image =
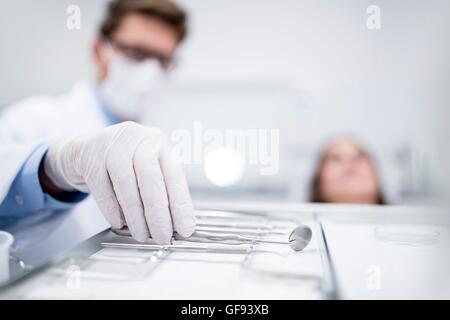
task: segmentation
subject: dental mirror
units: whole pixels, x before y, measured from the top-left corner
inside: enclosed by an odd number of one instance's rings
[[[289,237],[289,244],[291,248],[295,251],[302,251],[310,242],[312,238],[312,231],[310,227],[303,225],[296,227],[292,232]]]

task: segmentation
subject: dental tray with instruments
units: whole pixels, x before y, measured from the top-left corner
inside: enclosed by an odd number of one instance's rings
[[[197,228],[193,235],[187,238],[181,236],[175,233],[170,244],[163,245],[155,244],[150,237],[147,243],[113,243],[103,242],[102,246],[108,248],[124,248],[137,249],[183,251],[187,250],[207,252],[228,253],[246,253],[255,249],[252,247],[245,249],[236,248],[235,245],[242,245],[271,244],[288,246],[294,251],[301,251],[307,247],[312,237],[312,231],[309,226],[288,221],[278,220],[269,220],[264,217],[248,217],[235,213],[219,212],[215,211],[201,212],[197,211]],[[127,237],[131,237],[131,233],[127,227],[120,229],[111,230],[119,236]],[[197,243],[190,245],[182,244],[178,242],[184,242]],[[270,237],[270,235],[277,236],[276,239]]]
[[[247,213],[205,210],[195,211],[197,225],[195,233],[190,238],[184,238],[175,233],[170,243],[162,245],[155,242],[150,238],[144,242],[139,242],[132,238],[128,228],[108,231],[95,245],[101,248],[93,254],[74,260],[68,260],[53,268],[51,288],[61,288],[65,286],[68,268],[74,265],[79,267],[79,274],[82,279],[82,289],[75,291],[59,290],[73,298],[78,298],[84,295],[113,298],[118,297],[123,290],[132,293],[134,298],[151,297],[178,299],[231,299],[293,299],[317,297],[321,299],[328,290],[324,290],[323,283],[328,283],[327,277],[328,271],[324,263],[321,240],[321,229],[313,213]],[[167,283],[176,283],[176,286],[168,286]],[[101,290],[106,285],[111,289]]]

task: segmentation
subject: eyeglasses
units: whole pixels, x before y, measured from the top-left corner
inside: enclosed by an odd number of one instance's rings
[[[162,68],[167,71],[171,70],[175,67],[176,63],[176,58],[171,55],[167,55],[159,52],[146,49],[138,46],[128,45],[120,42],[113,39],[106,39],[113,47],[119,51],[126,57],[131,60],[135,62],[141,62],[149,59],[153,60],[157,60]]]

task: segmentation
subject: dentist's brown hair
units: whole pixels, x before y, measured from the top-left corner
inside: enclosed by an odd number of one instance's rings
[[[132,14],[139,14],[151,18],[157,19],[169,26],[176,33],[178,41],[182,42],[187,35],[187,15],[185,11],[174,2],[167,0],[112,0],[108,7],[106,16],[101,25],[100,29],[100,33],[103,38],[110,39],[119,28],[121,23],[126,16]]]

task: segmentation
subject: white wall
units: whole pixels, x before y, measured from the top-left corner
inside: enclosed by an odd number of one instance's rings
[[[381,157],[392,184],[403,184],[402,188],[418,189],[429,176],[439,174],[427,172],[428,161],[433,164],[435,146],[432,142],[436,110],[444,110],[446,102],[444,80],[448,80],[450,49],[450,0],[427,1],[423,0],[337,0],[333,1],[315,0],[184,0],[180,2],[191,12],[191,36],[182,51],[182,62],[176,76],[179,92],[189,86],[201,97],[206,84],[244,84],[248,87],[262,83],[274,87],[281,84],[290,92],[294,89],[299,99],[298,110],[279,108],[289,126],[282,128],[282,137],[291,148],[291,154],[307,154],[300,160],[302,171],[284,161],[285,177],[292,176],[292,171],[298,171],[299,190],[304,190],[311,164],[311,157],[320,140],[335,132],[355,132],[366,140]],[[0,102],[9,102],[36,92],[60,93],[64,91],[75,80],[89,75],[88,49],[104,1],[76,0],[18,0],[14,1],[0,0]],[[66,29],[66,9],[69,4],[78,4],[82,11],[82,31],[70,31]],[[366,8],[372,4],[380,5],[382,17],[382,28],[377,32],[366,28]],[[399,162],[409,149],[413,150],[414,171],[420,170],[418,175],[407,172],[408,178],[397,177],[396,172],[403,167]],[[205,103],[204,121],[212,121],[223,109],[211,112],[214,107]],[[254,107],[241,110],[239,116],[253,119]],[[218,99],[228,93],[227,88],[216,93]],[[177,117],[185,117],[181,109]]]

